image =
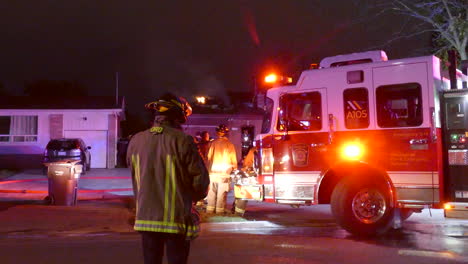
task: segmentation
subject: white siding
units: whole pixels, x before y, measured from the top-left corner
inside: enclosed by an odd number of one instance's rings
[[[27,115],[38,115],[38,138],[37,142],[14,142],[8,143],[0,142],[0,155],[5,154],[43,154],[45,147],[50,139],[50,134],[49,115],[54,114],[63,114],[64,118],[63,123],[63,130],[108,130],[108,115],[121,112],[118,110],[42,110],[34,109],[30,110],[12,109],[0,109],[0,116]],[[83,120],[85,116],[87,120]]]
[[[63,122],[64,126],[64,130],[108,130],[108,114],[100,112],[80,111],[64,113],[64,118]]]

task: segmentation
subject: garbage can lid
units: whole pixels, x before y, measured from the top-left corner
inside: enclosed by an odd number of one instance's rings
[[[79,160],[58,160],[60,161],[50,162],[44,163],[45,166],[52,166],[50,165],[59,166],[63,166],[70,167],[75,165],[81,161]]]

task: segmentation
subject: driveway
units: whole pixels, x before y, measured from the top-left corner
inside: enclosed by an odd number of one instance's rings
[[[78,195],[78,200],[96,199],[103,198],[107,198],[115,196],[128,196],[133,195],[131,181],[130,170],[127,168],[116,168],[114,169],[92,169],[85,174],[80,176],[78,183],[79,190]],[[32,169],[19,172],[7,178],[0,179],[0,201],[15,200],[42,200],[47,196],[48,190],[48,180],[47,176],[43,174],[41,169]]]

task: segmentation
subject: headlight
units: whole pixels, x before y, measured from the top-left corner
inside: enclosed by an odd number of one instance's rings
[[[273,154],[273,149],[271,148],[264,148],[263,147],[261,156],[262,160],[262,172],[267,174],[272,173],[273,173],[273,163],[274,159]]]

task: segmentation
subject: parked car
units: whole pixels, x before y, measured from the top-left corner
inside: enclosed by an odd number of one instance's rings
[[[83,174],[90,170],[91,166],[91,155],[90,151],[91,147],[86,145],[82,139],[78,138],[63,138],[59,139],[54,139],[50,140],[45,149],[43,163],[52,162],[63,160],[81,160],[80,164],[84,165],[83,166]]]

